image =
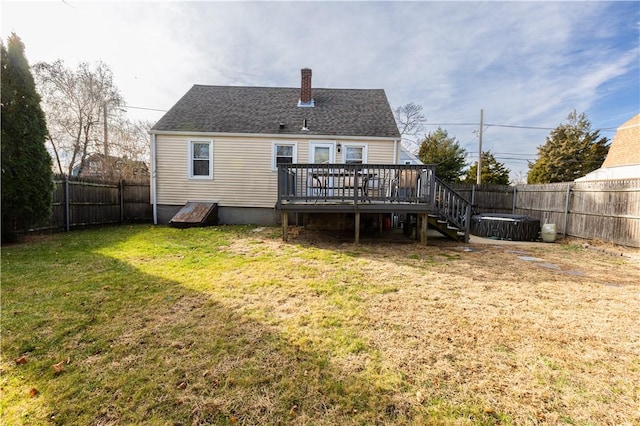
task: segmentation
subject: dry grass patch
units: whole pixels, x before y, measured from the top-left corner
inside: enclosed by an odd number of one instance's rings
[[[640,423],[640,264],[573,245],[463,245],[432,240],[430,246],[374,240],[359,246],[321,234],[300,231],[290,243],[281,242],[278,228],[226,227],[184,230],[139,226],[55,235],[27,244],[2,249],[2,417],[6,424],[600,424],[632,425]],[[50,370],[60,360],[65,361],[61,374]],[[24,355],[29,359],[25,365],[13,361]]]

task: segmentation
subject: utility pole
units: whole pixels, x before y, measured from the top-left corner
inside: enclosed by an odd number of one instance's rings
[[[481,109],[480,112],[480,116],[479,139],[479,148],[477,167],[477,185],[481,185],[481,177],[482,157],[481,159],[482,151],[482,144],[483,122],[483,109]]]

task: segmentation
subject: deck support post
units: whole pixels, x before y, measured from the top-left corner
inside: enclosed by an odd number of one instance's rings
[[[284,211],[281,213],[282,231],[282,236],[284,242],[288,241],[288,213]]]
[[[356,212],[355,215],[355,244],[357,245],[359,244],[360,232],[360,212]]]
[[[379,236],[382,237],[383,233],[383,226],[384,216],[381,212],[379,215],[378,213],[378,226]]]
[[[419,222],[419,226],[420,244],[423,245],[427,246],[427,237],[428,219],[427,214],[421,214],[418,216]]]

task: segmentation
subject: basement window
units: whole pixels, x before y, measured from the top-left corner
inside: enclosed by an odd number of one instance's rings
[[[213,140],[189,140],[189,178],[194,179],[213,179]]]

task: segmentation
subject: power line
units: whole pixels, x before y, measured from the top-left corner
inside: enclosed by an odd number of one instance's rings
[[[487,127],[496,127],[509,128],[524,129],[545,130],[553,130],[557,129],[557,127],[551,128],[546,127],[528,126],[509,125],[497,124],[486,124]],[[618,129],[616,128],[601,128],[595,130],[606,131],[614,131]]]
[[[510,125],[498,124],[484,123],[484,127],[497,127],[514,128],[525,129],[548,130],[554,130],[555,128],[546,127],[530,126],[524,126]],[[479,123],[455,123],[450,122],[446,123],[424,123],[427,125],[436,126],[442,126],[446,125],[455,126],[479,126]]]
[[[539,130],[554,130],[558,127],[548,127],[532,126],[516,125],[498,124],[488,123],[484,123],[485,128],[493,127],[508,128],[520,129]],[[463,123],[446,122],[441,123],[424,123],[425,125],[430,126],[479,126],[479,123],[461,122]],[[123,108],[143,110],[162,112],[167,112],[167,110],[154,108],[142,107],[136,106],[124,105]],[[614,127],[605,128],[596,129],[602,131],[615,131],[618,129]]]
[[[554,130],[555,128],[542,127],[534,126],[525,126],[511,125],[495,124],[491,124],[487,123],[486,126],[489,127],[494,127],[511,128],[522,129],[543,130]]]
[[[528,155],[525,157],[516,157],[509,155],[502,155],[494,153],[490,153],[494,156],[495,159],[501,160],[522,161],[531,161],[535,160],[535,155]],[[470,151],[467,153],[473,156],[473,155],[477,155],[477,151]],[[521,155],[521,154],[514,154],[517,155]],[[526,155],[527,154],[523,154],[522,155]]]
[[[485,128],[491,127],[510,128],[519,129],[542,130],[553,130],[557,129],[557,125],[556,127],[528,126],[520,125],[496,124],[492,123],[484,123]],[[425,125],[430,126],[479,126],[479,123],[471,123],[465,122],[459,123],[447,122],[445,123],[424,123]],[[614,131],[618,129],[614,127],[609,127],[607,128],[601,128],[595,130],[606,131]]]
[[[536,159],[534,158],[519,158],[509,157],[499,156],[495,156],[496,159],[503,160],[508,160],[514,162],[520,161],[521,162],[526,162],[533,161]]]
[[[425,125],[436,126],[452,125],[459,126],[477,126],[480,124],[478,123],[424,123]]]
[[[167,110],[153,108],[141,107],[126,105],[124,105],[123,108],[136,109],[141,110],[145,110],[162,112],[166,112]]]
[[[492,154],[497,155],[510,155],[529,156],[534,156],[538,154],[524,153],[506,152],[492,152]]]

